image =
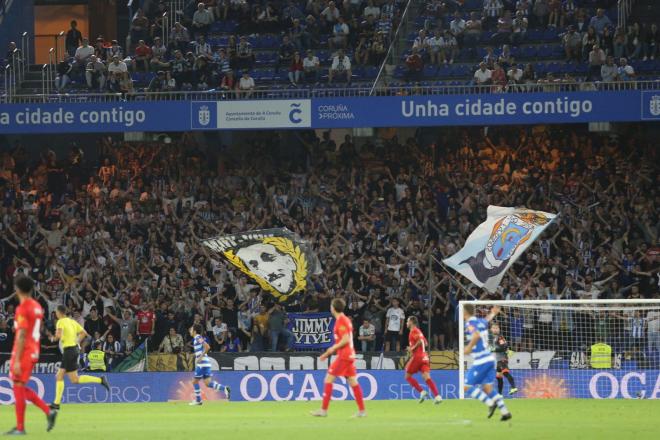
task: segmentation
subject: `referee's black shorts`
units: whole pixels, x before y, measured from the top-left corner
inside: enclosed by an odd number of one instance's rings
[[[79,350],[77,346],[73,346],[71,347],[66,347],[63,349],[62,358],[61,368],[65,370],[65,372],[74,372],[78,370]]]

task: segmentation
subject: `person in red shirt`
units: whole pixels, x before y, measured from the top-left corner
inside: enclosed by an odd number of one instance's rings
[[[145,304],[142,309],[138,311],[137,315],[138,327],[138,334],[140,337],[141,341],[154,334],[155,324],[155,314],[149,305]]]
[[[419,402],[421,403],[429,397],[429,393],[421,387],[417,380],[412,375],[421,372],[423,378],[431,391],[435,404],[442,403],[442,398],[437,389],[436,385],[430,376],[430,363],[428,354],[426,350],[428,343],[424,335],[418,326],[418,320],[416,316],[410,316],[407,321],[407,326],[409,330],[409,345],[407,349],[411,356],[405,367],[405,379],[412,387],[420,393],[420,397]]]
[[[330,357],[332,354],[337,353],[337,358],[333,361],[328,370],[324,383],[324,389],[322,405],[321,409],[311,412],[311,415],[318,417],[326,417],[333,389],[333,383],[337,377],[346,377],[351,387],[359,410],[355,417],[366,417],[366,413],[364,403],[362,390],[357,380],[357,372],[354,364],[355,356],[355,352],[353,344],[353,329],[351,320],[342,312],[345,310],[346,304],[344,300],[340,298],[335,298],[331,303],[331,313],[335,319],[334,334],[334,339],[335,343],[330,347],[320,356],[320,360],[324,360]]]
[[[51,410],[47,404],[30,388],[26,386],[31,376],[31,372],[35,363],[38,362],[40,351],[40,333],[44,312],[41,306],[32,296],[34,281],[26,276],[19,276],[14,281],[15,291],[20,303],[16,310],[14,323],[15,331],[15,338],[10,363],[10,379],[12,380],[15,399],[16,426],[5,435],[25,435],[25,429],[24,425],[26,405],[26,400],[32,402],[46,414],[48,422],[47,431],[51,431],[54,426],[57,414],[57,410]]]

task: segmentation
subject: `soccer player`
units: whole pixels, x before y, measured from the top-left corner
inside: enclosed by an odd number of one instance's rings
[[[202,405],[201,388],[199,384],[200,380],[204,380],[206,386],[217,391],[223,391],[229,401],[231,391],[229,386],[225,386],[212,379],[210,358],[206,355],[210,349],[209,345],[206,341],[202,334],[203,329],[201,324],[194,324],[190,329],[190,334],[193,338],[193,344],[195,359],[195,371],[193,381],[192,381],[194,390],[195,398],[190,404],[191,406]]]
[[[31,297],[34,284],[33,280],[25,276],[18,276],[14,281],[15,292],[21,304],[16,308],[14,321],[15,337],[10,363],[10,379],[12,380],[15,399],[16,427],[4,435],[26,435],[24,423],[26,407],[26,400],[30,401],[47,415],[47,431],[51,431],[55,424],[57,410],[51,410],[45,402],[30,388],[25,385],[30,380],[32,368],[39,358],[40,350],[40,329],[44,313],[40,304]]]
[[[494,307],[486,319],[477,318],[475,314],[475,308],[473,304],[464,304],[465,336],[468,342],[464,349],[464,355],[472,355],[473,361],[472,365],[466,374],[464,387],[465,393],[485,403],[489,408],[488,418],[492,417],[496,408],[500,409],[502,421],[510,420],[512,416],[505,404],[502,396],[493,389],[496,373],[495,359],[488,346],[488,324],[499,312],[499,307]]]
[[[429,393],[421,387],[417,380],[412,375],[421,372],[423,378],[431,391],[435,404],[442,403],[442,398],[437,389],[436,385],[430,376],[430,363],[428,354],[426,350],[428,343],[419,327],[417,316],[410,316],[407,320],[407,326],[409,330],[409,345],[406,350],[412,355],[405,368],[405,379],[412,387],[420,393],[419,403],[421,403],[429,397]]]
[[[502,394],[504,384],[503,377],[506,377],[510,385],[509,395],[515,394],[518,390],[515,385],[515,381],[508,368],[508,355],[507,353],[509,348],[507,340],[501,335],[499,325],[494,322],[491,326],[491,332],[494,337],[492,348],[495,354],[497,364],[496,373],[499,394]]]
[[[365,409],[362,390],[357,380],[357,372],[354,364],[355,356],[355,352],[353,344],[353,330],[351,320],[343,313],[346,306],[345,300],[338,298],[334,298],[331,304],[331,312],[335,319],[334,334],[334,338],[335,344],[327,349],[319,358],[323,361],[336,352],[338,355],[328,369],[324,382],[324,391],[321,409],[311,412],[311,416],[322,417],[326,417],[333,389],[333,383],[337,377],[346,377],[351,387],[358,407],[358,411],[354,417],[366,417],[366,410]]]
[[[59,410],[65,386],[64,383],[64,376],[67,375],[71,383],[93,383],[102,385],[109,393],[110,389],[106,376],[99,377],[88,375],[84,375],[78,376],[79,340],[89,336],[81,325],[67,315],[67,310],[65,306],[59,305],[56,310],[56,315],[58,320],[56,324],[56,334],[50,337],[51,342],[59,341],[60,349],[62,353],[62,362],[56,376],[56,392],[54,401],[50,406],[51,409]]]

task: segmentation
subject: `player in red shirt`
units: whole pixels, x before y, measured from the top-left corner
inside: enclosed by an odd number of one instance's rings
[[[359,410],[355,417],[366,417],[362,390],[357,380],[357,372],[354,364],[355,356],[355,352],[353,344],[353,329],[351,320],[342,312],[345,310],[346,303],[343,299],[337,298],[331,302],[331,312],[335,319],[334,334],[334,338],[335,344],[327,349],[320,357],[320,361],[328,358],[336,352],[337,356],[329,368],[324,383],[324,390],[321,410],[311,412],[312,415],[318,417],[326,417],[333,389],[333,383],[337,377],[346,377],[352,389]]]
[[[430,363],[428,354],[426,348],[428,344],[426,339],[422,332],[418,326],[418,320],[416,316],[410,316],[407,321],[407,326],[409,330],[409,345],[407,349],[411,356],[405,367],[405,379],[412,387],[420,393],[420,397],[419,402],[421,403],[428,398],[429,393],[421,387],[417,380],[411,375],[421,372],[423,378],[431,391],[435,404],[442,403],[442,398],[437,389],[436,385],[430,376]]]
[[[51,410],[47,404],[30,388],[26,386],[31,376],[31,372],[35,363],[38,362],[40,351],[40,329],[44,313],[40,304],[31,297],[34,283],[29,277],[19,276],[14,281],[15,291],[20,303],[16,310],[14,322],[15,332],[15,338],[10,363],[10,379],[12,380],[15,399],[15,407],[17,426],[5,435],[25,435],[24,421],[27,399],[38,407],[46,414],[48,423],[47,432],[54,427],[57,414],[57,410]]]

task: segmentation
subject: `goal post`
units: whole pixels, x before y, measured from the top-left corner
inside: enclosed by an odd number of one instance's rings
[[[507,359],[508,368],[518,390],[514,397],[529,398],[660,398],[660,299],[602,299],[598,300],[574,300],[460,301],[458,309],[459,361],[459,398],[465,398],[463,386],[465,375],[471,364],[471,357],[465,355],[464,308],[466,304],[474,304],[477,317],[484,319],[495,305],[502,309],[490,324],[488,346],[493,346],[492,324],[498,324],[500,334],[508,344],[509,350],[496,356],[501,360]],[[507,398],[511,386],[507,378],[503,378],[504,394]]]

